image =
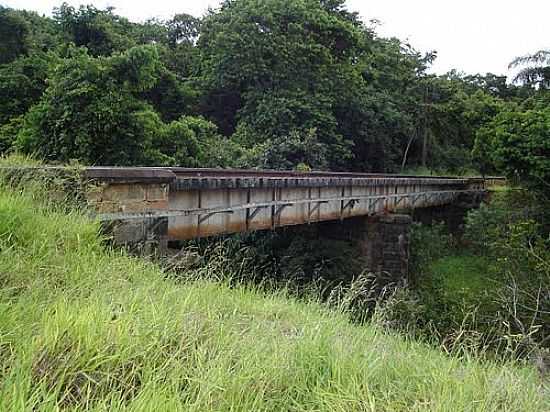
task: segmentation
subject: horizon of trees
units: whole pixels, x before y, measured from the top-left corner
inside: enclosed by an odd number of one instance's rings
[[[516,59],[511,65],[521,69],[514,85],[496,74],[468,75],[452,71],[442,76],[427,72],[437,53],[423,54],[398,39],[380,37],[373,26],[364,23],[339,0],[225,0],[219,9],[199,18],[181,13],[166,21],[152,19],[141,23],[130,22],[110,8],[103,10],[90,5],[75,8],[64,3],[55,9],[51,18],[30,11],[0,8],[0,153],[15,150],[32,154],[51,162],[68,162],[75,159],[87,164],[246,167],[394,172],[420,167],[459,173],[474,169],[482,173],[503,172],[543,188],[550,179],[550,111],[548,107],[550,80],[550,50]]]

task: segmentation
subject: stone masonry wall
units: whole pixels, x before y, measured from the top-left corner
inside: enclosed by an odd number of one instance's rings
[[[407,280],[408,275],[410,233],[410,227],[412,220],[409,215],[387,214],[347,219],[343,221],[329,222],[318,224],[319,229],[326,236],[330,238],[350,241],[356,244],[365,260],[365,266],[368,271],[375,273],[380,286],[390,283],[401,283]]]
[[[150,217],[135,219],[124,219],[124,213],[138,213],[168,209],[168,197],[169,185],[165,183],[132,183],[113,183],[90,185],[87,196],[88,203],[99,215],[115,213],[121,213],[120,219],[104,222],[104,232],[110,235],[115,245],[127,247],[131,252],[141,255],[163,254],[167,247],[168,217]]]
[[[407,215],[401,215],[391,214],[389,215],[375,216],[366,218],[363,232],[359,238],[359,246],[365,255],[368,268],[369,269],[387,282],[400,282],[408,278],[409,244],[411,217]]]
[[[153,210],[168,210],[168,197],[169,185],[164,183],[139,184],[135,183],[111,183],[90,186],[87,197],[89,205],[99,214],[120,213],[130,213],[143,212]]]

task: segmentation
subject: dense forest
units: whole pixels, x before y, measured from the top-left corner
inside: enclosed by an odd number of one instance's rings
[[[375,23],[364,23],[357,14],[346,10],[343,0],[229,0],[200,18],[181,13],[166,21],[131,22],[111,9],[100,10],[92,6],[71,7],[65,3],[54,9],[52,18],[28,11],[0,8],[0,152],[19,151],[53,162],[77,161],[95,165],[167,165],[213,167],[253,167],[308,170],[313,169],[388,172],[425,169],[458,173],[506,173],[538,185],[547,185],[549,177],[548,142],[550,67],[547,51],[518,59],[512,63],[521,69],[515,84],[507,83],[505,75],[466,75],[454,71],[438,77],[427,70],[437,56],[435,52],[423,54],[398,39],[378,36]]]

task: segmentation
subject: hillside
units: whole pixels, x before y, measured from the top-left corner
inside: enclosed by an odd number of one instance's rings
[[[346,317],[317,304],[297,301],[282,294],[265,294],[243,286],[235,288],[205,280],[178,282],[168,279],[156,265],[104,248],[98,235],[98,225],[76,212],[64,213],[38,199],[31,189],[22,194],[0,186],[0,410],[136,410],[140,411],[211,410],[271,411],[275,410],[384,411],[434,410],[443,411],[474,410],[543,411],[550,406],[534,368],[519,365],[482,362],[466,357],[449,357],[436,350],[395,335],[385,334],[375,327],[351,325]]]

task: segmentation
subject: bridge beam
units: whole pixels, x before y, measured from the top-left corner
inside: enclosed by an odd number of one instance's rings
[[[149,250],[155,243],[162,254],[168,242],[226,234],[329,221],[341,222],[350,219],[363,219],[365,231],[357,238],[363,246],[369,269],[379,274],[389,273],[398,278],[406,278],[408,255],[408,218],[392,214],[454,203],[465,197],[482,195],[485,191],[485,180],[480,178],[463,178],[381,175],[319,172],[298,174],[294,172],[215,170],[167,168],[90,168],[84,173],[92,188],[87,195],[89,205],[99,219],[112,229],[114,244],[131,246],[144,242]]]

